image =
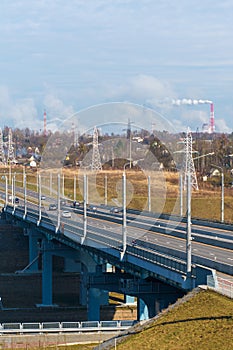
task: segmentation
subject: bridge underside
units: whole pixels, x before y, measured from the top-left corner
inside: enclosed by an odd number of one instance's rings
[[[150,256],[146,259],[142,259],[140,255],[137,247],[128,247],[122,260],[120,249],[109,247],[98,246],[98,244],[87,240],[82,244],[77,240],[71,239],[66,232],[55,232],[45,228],[37,226],[26,221],[18,220],[14,217],[10,215],[10,219],[17,220],[18,224],[23,226],[25,232],[28,236],[29,240],[29,263],[25,270],[34,271],[39,271],[39,257],[41,258],[42,266],[42,301],[40,305],[46,307],[53,306],[53,292],[52,288],[53,256],[62,256],[65,260],[65,267],[67,271],[80,272],[81,276],[80,293],[80,304],[88,306],[88,320],[100,320],[100,305],[108,304],[108,292],[117,292],[133,298],[137,298],[138,318],[143,319],[155,316],[159,311],[175,301],[181,296],[199,284],[206,284],[207,275],[211,275],[213,271],[197,266],[193,267],[192,273],[188,277],[185,272],[185,266],[178,261],[171,265],[167,265],[166,257],[160,257],[154,262]],[[107,265],[112,267],[111,272],[107,272]]]

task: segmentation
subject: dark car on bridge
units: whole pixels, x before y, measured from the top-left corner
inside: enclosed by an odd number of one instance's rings
[[[71,207],[75,208],[79,208],[84,205],[82,204],[84,203],[82,203],[78,201],[73,201],[73,204],[72,202]]]
[[[124,210],[122,208],[118,207],[113,207],[110,209],[110,213],[120,213]]]
[[[49,210],[52,211],[53,210],[57,210],[57,205],[55,204],[50,204],[49,206]]]
[[[89,211],[96,213],[98,210],[96,206],[94,205],[89,205],[88,208]]]

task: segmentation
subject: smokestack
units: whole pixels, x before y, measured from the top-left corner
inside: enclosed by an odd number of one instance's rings
[[[44,111],[44,136],[47,136],[47,131],[46,129],[47,125],[46,127],[47,120],[46,111]]]
[[[210,105],[210,116],[209,129],[209,133],[213,133],[215,131],[215,127],[214,114],[214,105],[212,102]]]

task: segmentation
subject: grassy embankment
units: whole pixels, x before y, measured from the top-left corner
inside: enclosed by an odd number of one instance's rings
[[[117,350],[132,350],[136,349],[141,350],[188,350],[204,349],[207,350],[228,350],[233,349],[233,301],[228,298],[211,291],[202,291],[186,302],[181,304],[167,312],[146,329],[139,333],[131,336],[121,344],[117,343]]]
[[[116,349],[114,342],[106,349],[111,350],[170,350],[229,350],[233,349],[233,301],[230,299],[214,292],[202,290],[184,302],[178,301],[176,306],[173,306],[163,311],[156,320],[150,320],[149,324],[144,327],[140,326],[136,326],[134,333],[123,339],[119,338],[116,339]],[[99,343],[94,344],[72,345],[58,346],[62,350],[89,350],[98,349]],[[50,346],[49,350],[55,350],[57,347]]]

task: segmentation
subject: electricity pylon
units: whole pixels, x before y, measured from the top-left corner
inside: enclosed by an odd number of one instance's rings
[[[3,137],[2,130],[0,127],[0,163],[5,164],[6,162],[4,148],[3,141]]]
[[[102,166],[100,157],[98,141],[98,131],[96,127],[94,127],[93,136],[93,146],[92,161],[91,170],[93,171],[97,171],[102,170]]]
[[[184,140],[185,148],[185,160],[184,171],[185,187],[187,184],[187,175],[190,174],[190,182],[193,189],[198,190],[198,186],[195,168],[193,158],[192,138],[191,130],[188,128],[187,132],[186,137]]]
[[[8,136],[8,145],[7,160],[8,164],[9,164],[15,161],[14,150],[12,143],[12,131],[13,130],[9,129]]]

